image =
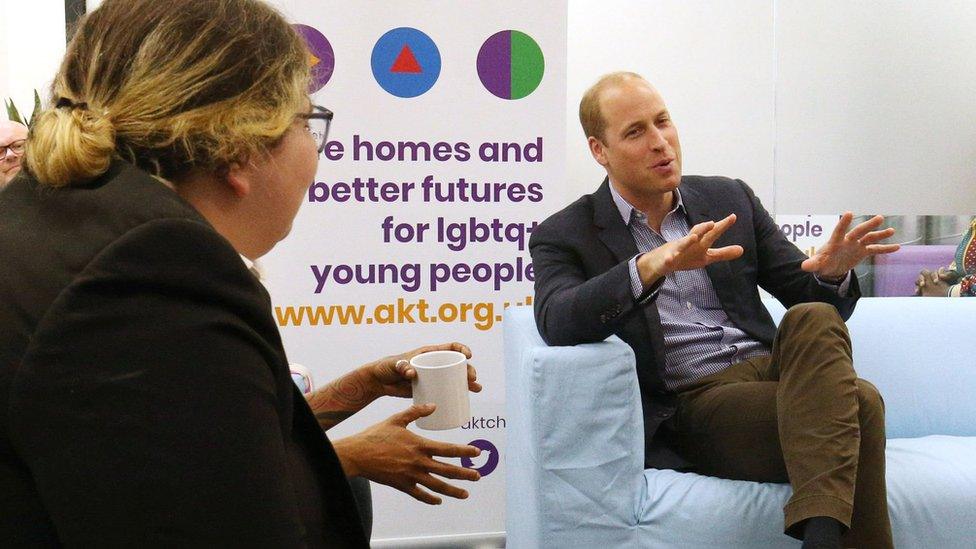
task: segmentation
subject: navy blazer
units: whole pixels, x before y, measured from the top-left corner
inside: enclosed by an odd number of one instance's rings
[[[0,193],[0,493],[0,545],[9,546],[368,547],[354,502],[337,456],[291,378],[268,296],[227,240],[177,194],[132,165],[117,160],[106,174],[88,184],[50,189],[22,174]]]
[[[644,414],[645,442],[645,466],[672,469],[686,465],[657,435],[659,425],[675,413],[674,395],[665,389],[662,379],[665,357],[665,343],[654,297],[639,305],[631,290],[628,262],[638,251],[633,236],[622,219],[606,179],[595,193],[586,195],[549,217],[534,230],[529,243],[535,275],[535,318],[541,335],[549,345],[569,345],[601,341],[614,333],[631,346],[635,353]],[[733,323],[752,337],[771,347],[776,328],[759,297],[760,286],[788,307],[804,302],[819,301],[833,304],[845,320],[852,314],[860,290],[853,275],[848,298],[842,298],[799,267],[806,256],[783,235],[751,189],[744,182],[723,177],[683,176],[680,185],[684,206],[692,225],[711,220],[717,221],[735,212],[738,221],[714,243],[716,247],[737,244],[745,249],[740,259],[708,265],[706,271],[721,304]]]

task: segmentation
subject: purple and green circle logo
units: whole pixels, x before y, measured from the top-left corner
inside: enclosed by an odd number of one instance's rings
[[[335,65],[334,51],[330,43],[323,34],[313,27],[301,24],[292,25],[305,42],[308,48],[309,64],[311,75],[311,82],[309,88],[309,93],[313,93],[324,87],[332,77]]]
[[[477,439],[468,443],[468,445],[477,447],[482,450],[482,455],[487,454],[487,461],[480,467],[474,467],[474,463],[472,459],[465,457],[461,457],[461,465],[466,468],[473,468],[483,477],[492,473],[497,467],[500,460],[497,448],[489,441],[481,439]]]
[[[389,31],[379,38],[372,51],[371,66],[375,80],[383,89],[392,95],[403,98],[412,98],[427,92],[436,82],[439,76],[441,67],[441,59],[439,51],[433,40],[426,34],[414,28],[400,27]]]
[[[477,57],[477,71],[482,83],[488,91],[499,98],[511,100],[521,99],[533,93],[542,81],[545,68],[545,62],[543,53],[537,42],[527,34],[516,30],[504,30],[493,35],[484,42]]]

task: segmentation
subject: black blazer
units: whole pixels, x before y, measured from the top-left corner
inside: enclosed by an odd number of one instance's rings
[[[0,192],[0,516],[0,545],[155,546],[367,547],[367,542],[337,456],[293,383],[267,294],[228,242],[174,192],[131,165],[116,161],[107,173],[90,184],[59,189],[39,186],[25,173]]]
[[[569,345],[600,341],[615,333],[635,351],[644,415],[646,467],[680,467],[684,462],[666,448],[666,444],[654,438],[660,424],[674,414],[674,398],[664,387],[661,375],[665,362],[664,340],[659,316],[652,297],[641,307],[632,296],[628,262],[639,251],[612,198],[607,179],[594,194],[584,196],[540,224],[531,235],[530,248],[535,276],[535,318],[541,335],[549,345]],[[845,319],[852,313],[859,293],[856,277],[852,277],[851,298],[840,298],[835,292],[820,285],[812,275],[799,269],[806,256],[782,234],[750,188],[744,182],[721,177],[683,176],[680,186],[683,202],[692,225],[737,214],[737,221],[714,245],[742,244],[745,254],[733,261],[716,263],[705,268],[720,301],[731,321],[751,336],[771,347],[776,328],[759,295],[760,286],[789,307],[802,302],[819,301],[834,304]]]

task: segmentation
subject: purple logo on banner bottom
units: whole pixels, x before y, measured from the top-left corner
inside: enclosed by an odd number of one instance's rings
[[[481,439],[477,439],[468,443],[470,445],[481,449],[483,453],[488,452],[488,457],[486,462],[482,467],[475,468],[474,463],[470,458],[464,457],[461,458],[461,466],[474,469],[483,477],[489,475],[496,469],[499,463],[499,457],[497,448],[489,441]]]

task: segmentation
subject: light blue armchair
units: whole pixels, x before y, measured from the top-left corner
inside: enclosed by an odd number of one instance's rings
[[[508,309],[505,320],[506,395],[509,421],[507,451],[507,548],[536,548],[796,548],[800,544],[782,534],[782,508],[791,493],[789,485],[725,480],[688,473],[642,468],[642,418],[632,350],[615,336],[601,343],[549,348],[538,335],[530,307]],[[856,371],[877,386],[886,402],[888,497],[896,548],[974,548],[976,540],[976,300],[936,298],[862,298],[848,324],[853,339]],[[777,322],[784,312],[778,303],[767,303]]]

